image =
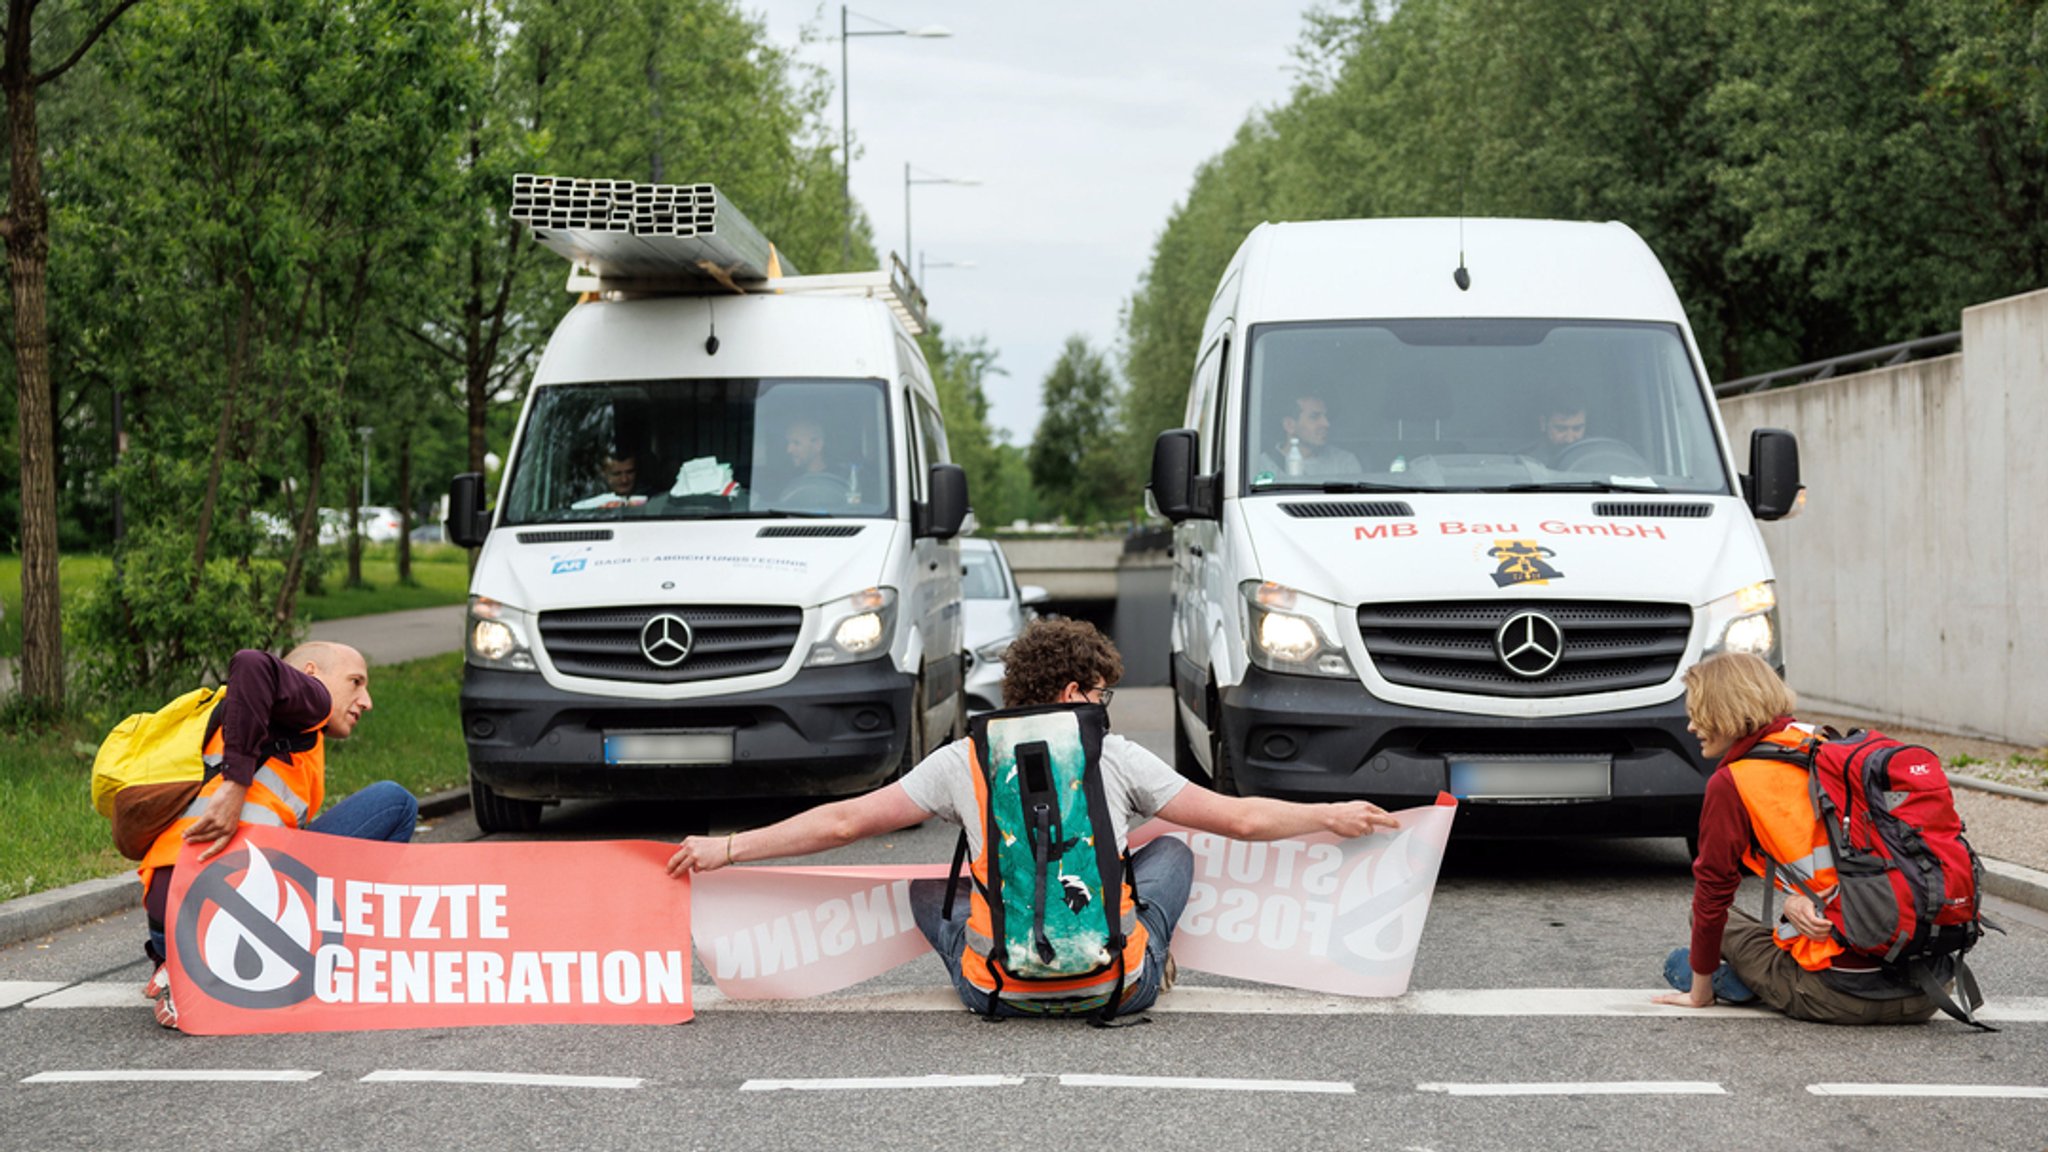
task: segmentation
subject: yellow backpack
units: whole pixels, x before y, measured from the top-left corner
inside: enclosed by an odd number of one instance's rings
[[[102,742],[91,770],[92,805],[103,817],[114,819],[116,794],[139,785],[194,783],[204,780],[203,753],[214,711],[225,696],[225,688],[200,688],[179,697],[157,711],[132,714],[115,727]]]

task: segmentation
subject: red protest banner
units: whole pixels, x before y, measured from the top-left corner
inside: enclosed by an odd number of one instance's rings
[[[541,1023],[670,1024],[691,1019],[690,886],[664,874],[671,845],[648,842],[398,845],[246,825],[228,850],[206,864],[197,863],[198,846],[186,846],[174,875],[168,912],[171,979],[181,1030],[200,1035]]]

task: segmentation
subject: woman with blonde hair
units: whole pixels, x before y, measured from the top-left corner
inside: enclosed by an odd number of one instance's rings
[[[1798,764],[1753,753],[1800,749],[1814,736],[1810,728],[1794,723],[1795,695],[1769,664],[1752,654],[1726,653],[1703,660],[1684,675],[1689,728],[1716,767],[1705,788],[1694,870],[1691,945],[1673,950],[1665,963],[1665,976],[1676,992],[1655,997],[1657,1003],[1691,1007],[1759,1001],[1798,1019],[1845,1024],[1924,1022],[1937,1008],[1918,988],[1894,980],[1877,957],[1850,950],[1839,940],[1825,908],[1835,897],[1835,868],[1826,835],[1813,811],[1806,769]],[[1772,927],[1731,906],[1745,869],[1785,887],[1783,918]]]

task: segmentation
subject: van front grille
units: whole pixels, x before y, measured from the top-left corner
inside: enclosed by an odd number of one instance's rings
[[[1357,620],[1367,651],[1380,674],[1391,683],[1418,688],[1492,696],[1551,697],[1616,691],[1665,684],[1676,672],[1687,646],[1692,622],[1692,609],[1682,604],[1581,601],[1434,601],[1361,605]],[[1505,665],[1495,640],[1504,624],[1523,611],[1539,612],[1556,625],[1562,641],[1555,666],[1538,676],[1521,676]]]
[[[565,675],[605,680],[670,684],[731,678],[776,670],[786,662],[801,632],[802,610],[793,607],[652,605],[542,612],[539,618],[540,641],[556,669]],[[651,623],[664,614],[687,624],[688,650],[681,660],[666,666],[650,658],[642,640]],[[660,641],[680,639],[683,630],[670,625],[655,634],[657,655],[667,659],[677,649]]]

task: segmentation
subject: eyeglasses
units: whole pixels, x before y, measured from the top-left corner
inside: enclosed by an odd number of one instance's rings
[[[1114,693],[1114,689],[1107,687],[1099,687],[1091,690],[1091,694],[1094,698],[1094,702],[1107,706],[1112,700]]]

